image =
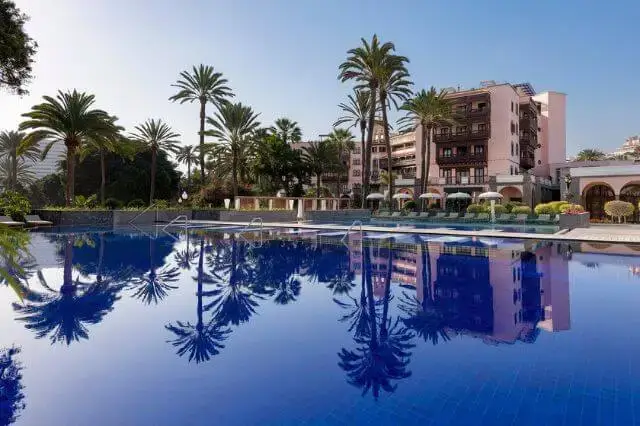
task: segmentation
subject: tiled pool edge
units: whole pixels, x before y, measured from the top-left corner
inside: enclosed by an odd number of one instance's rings
[[[354,229],[370,232],[376,232],[433,235],[444,235],[474,237],[494,237],[514,239],[520,239],[554,241],[617,243],[640,243],[640,235],[625,235],[626,239],[617,238],[614,234],[601,235],[588,233],[589,228],[577,228],[562,234],[538,234],[480,230],[476,231],[454,230],[441,228],[425,229],[401,227],[380,227],[366,225]],[[347,231],[351,226],[344,225],[291,222],[287,223],[277,222],[263,222],[265,227],[314,229]],[[191,224],[204,225],[222,225],[249,226],[249,222],[213,221],[192,221]],[[255,223],[251,226],[256,227]]]

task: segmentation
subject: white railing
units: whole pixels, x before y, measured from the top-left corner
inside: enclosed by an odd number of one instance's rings
[[[188,217],[185,215],[179,215],[164,226],[162,229],[164,231],[170,226],[175,225],[173,224],[178,224],[179,220],[184,220],[183,226],[184,224],[185,228],[188,226],[189,222]]]
[[[156,203],[153,203],[150,205],[141,212],[134,217],[134,218],[129,221],[129,224],[133,224],[134,221],[139,217],[150,210],[151,208],[156,207]],[[157,208],[156,210],[156,220],[157,218]]]
[[[350,225],[345,234],[342,238],[340,242],[345,243],[345,241],[348,237],[349,234],[352,230],[355,225],[359,226],[359,231],[362,237],[363,230],[362,229],[363,225],[361,221],[360,220],[356,220]]]

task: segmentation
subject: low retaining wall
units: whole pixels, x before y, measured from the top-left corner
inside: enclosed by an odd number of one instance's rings
[[[254,218],[259,217],[265,222],[288,222],[295,221],[297,212],[290,210],[255,211],[236,211],[231,210],[227,211],[219,211],[219,221],[230,221],[247,222]]]
[[[590,225],[590,215],[589,211],[584,213],[570,215],[568,214],[560,214],[559,223],[559,229],[588,228]]]
[[[39,215],[41,219],[53,222],[56,226],[84,225],[107,226],[112,226],[113,222],[113,212],[108,210],[100,211],[66,211],[62,210],[58,211],[50,210],[36,210],[35,213]]]
[[[371,216],[371,211],[367,209],[344,209],[346,210],[328,211],[305,211],[305,218],[310,221],[327,222],[344,222],[358,220],[368,220]]]

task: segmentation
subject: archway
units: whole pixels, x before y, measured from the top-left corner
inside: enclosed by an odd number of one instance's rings
[[[440,195],[443,198],[437,199],[432,199],[424,200],[421,204],[425,205],[430,208],[438,208],[438,209],[442,208],[442,199],[444,198],[443,191],[437,188],[433,187],[428,187],[426,192]]]
[[[522,192],[519,188],[511,186],[502,188],[499,192],[503,197],[503,202],[505,203],[511,201],[515,201],[522,202],[522,196],[523,198]]]
[[[601,220],[606,218],[606,214],[604,210],[604,204],[609,201],[615,200],[615,194],[612,188],[608,184],[598,183],[586,188],[583,192],[584,205],[586,210],[590,212],[590,217],[593,219],[599,219]]]
[[[631,219],[634,222],[639,222],[639,217],[638,204],[640,201],[640,183],[631,182],[622,187],[620,194],[620,200],[624,201],[629,202],[634,206],[634,213]]]

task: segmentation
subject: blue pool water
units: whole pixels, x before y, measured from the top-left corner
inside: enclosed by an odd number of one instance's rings
[[[206,230],[185,234],[123,230],[98,232],[70,229],[32,234],[28,253],[2,253],[0,260],[18,282],[11,286],[0,277],[0,425],[301,425],[577,425],[581,424],[628,425],[640,423],[640,260],[638,246],[539,243],[531,241],[396,236],[351,234],[346,245],[337,236],[285,231],[237,234],[232,230]]]

